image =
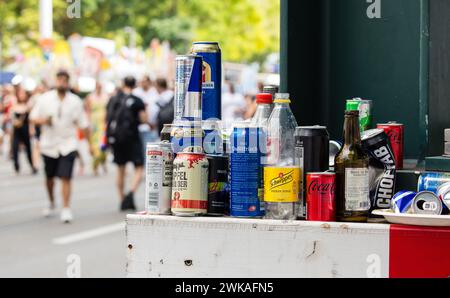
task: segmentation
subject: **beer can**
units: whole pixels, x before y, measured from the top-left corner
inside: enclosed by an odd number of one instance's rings
[[[404,124],[399,124],[395,122],[390,122],[385,124],[377,124],[377,129],[383,129],[388,136],[390,141],[391,147],[393,151],[396,163],[396,169],[403,169],[404,149]]]
[[[407,213],[412,213],[411,209],[413,201],[417,194],[416,192],[410,191],[399,191],[394,195],[392,200],[391,201],[391,210],[398,214]]]
[[[450,182],[450,173],[426,172],[428,173],[425,173],[421,174],[418,180],[418,189],[417,187],[418,192],[424,191],[428,191],[432,192],[436,194],[438,193],[438,188],[442,185]]]
[[[230,137],[230,187],[231,191],[230,198],[230,215],[234,217],[260,217],[264,216],[263,199],[263,189],[261,183],[261,147],[262,129],[257,127],[251,127],[249,123],[236,123]]]
[[[304,127],[297,127],[294,135],[295,141],[295,161],[296,165],[300,166],[301,172],[299,202],[297,205],[297,214],[299,219],[305,219],[307,214],[306,207],[305,192],[306,194],[306,186],[304,182],[306,178],[306,173],[311,172],[324,172],[329,170],[329,134],[325,126],[306,126]]]
[[[221,50],[217,42],[194,42],[190,53],[203,57],[202,76],[203,85],[202,92],[202,104],[203,108],[202,113],[202,120],[213,119],[221,119],[221,103],[222,81],[222,65]]]
[[[279,93],[279,86],[275,85],[265,85],[263,88],[263,93],[267,93],[272,95],[272,99],[274,99],[276,94]]]
[[[346,110],[353,111],[359,111],[360,131],[363,132],[372,128],[373,122],[373,113],[372,115],[373,104],[372,100],[368,100],[359,98],[355,98],[353,99],[347,100],[346,105]]]
[[[174,127],[174,125],[172,124],[164,124],[163,129],[161,131],[161,135],[160,137],[161,141],[171,142],[171,134]]]
[[[335,221],[336,219],[335,185],[336,177],[334,173],[324,172],[326,173],[306,173],[306,199],[307,211],[306,220],[311,221]]]
[[[153,144],[149,143],[146,147],[146,166],[145,209],[148,214],[170,214],[171,208],[172,177],[173,171],[173,165],[174,155],[170,143],[157,143]]]
[[[342,147],[342,143],[338,141],[332,140],[330,140],[329,145],[329,168],[330,170],[334,170],[335,157],[340,151]]]
[[[174,152],[177,153],[181,152],[190,147],[198,147],[202,148],[203,132],[200,121],[177,121],[174,125],[171,132],[171,141]]]
[[[450,183],[448,182],[439,187],[437,191],[437,195],[441,200],[444,204],[447,210],[449,210],[450,208]]]
[[[427,191],[423,191],[418,193],[414,198],[412,204],[412,214],[433,215],[442,215],[444,210],[442,201],[439,199],[435,193]]]
[[[201,120],[202,110],[202,57],[194,55],[183,55],[176,57],[176,77],[175,84],[174,113],[175,121],[180,120],[188,120],[192,121],[197,120]]]
[[[227,186],[228,182],[229,162],[228,157],[222,156],[212,155],[208,155],[209,168],[208,191],[208,215],[213,216],[222,216],[226,214],[229,207],[229,194]]]
[[[206,214],[208,207],[208,160],[205,154],[197,151],[196,147],[191,147],[186,150],[177,154],[173,164],[173,176],[172,195],[171,210],[174,215],[179,216],[196,216]]]
[[[373,129],[363,132],[361,137],[364,150],[368,153],[370,158],[369,163],[369,180],[371,207],[371,212],[375,209],[387,209],[391,208],[391,201],[395,193],[396,169],[394,154],[391,148],[389,139],[383,129]],[[370,214],[371,217],[379,217]]]
[[[202,121],[203,137],[203,149],[206,154],[217,155],[223,154],[223,145],[222,134],[219,120],[206,120]]]

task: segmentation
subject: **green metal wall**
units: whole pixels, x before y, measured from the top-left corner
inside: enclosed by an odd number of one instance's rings
[[[427,149],[428,79],[428,40],[429,36],[428,21],[428,0],[381,0],[381,18],[370,19],[366,13],[370,4],[365,0],[312,0],[294,1],[282,0],[282,61],[281,65],[282,89],[290,92],[293,99],[293,109],[301,125],[323,124],[327,126],[333,138],[341,138],[345,100],[356,96],[374,100],[374,113],[375,123],[395,120],[405,124],[405,158],[424,158]]]

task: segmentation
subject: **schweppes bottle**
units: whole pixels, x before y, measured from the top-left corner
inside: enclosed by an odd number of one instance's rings
[[[288,220],[292,220],[296,219],[296,204],[299,199],[299,195],[301,184],[301,173],[300,166],[295,164],[295,142],[294,135],[297,124],[296,120],[290,108],[290,103],[289,94],[276,94],[274,102],[275,106],[268,123],[268,152],[267,165],[264,169],[264,198],[266,205],[266,218],[271,219]]]

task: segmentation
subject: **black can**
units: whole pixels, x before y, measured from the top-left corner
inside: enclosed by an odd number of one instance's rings
[[[208,191],[208,215],[213,216],[222,216],[228,213],[227,211],[229,207],[229,190],[228,185],[229,165],[229,161],[228,157],[224,156],[208,155],[209,168]]]
[[[273,99],[275,99],[275,93],[276,95],[279,91],[279,86],[275,85],[267,85],[263,87],[263,93],[273,94],[272,95]]]
[[[162,128],[160,139],[161,137],[161,141],[165,141],[170,142],[171,140],[171,134],[174,127],[173,124],[164,124],[163,129]]]
[[[375,209],[390,209],[391,205],[391,201],[395,193],[396,171],[395,157],[390,144],[389,138],[383,129],[374,129],[363,132],[361,139],[362,139],[362,145],[364,149],[370,157],[369,164],[369,181],[371,206],[370,212]],[[369,218],[382,218],[379,216],[375,216],[370,213],[369,214]]]
[[[295,133],[295,163],[300,166],[302,173],[302,185],[300,195],[300,199],[297,210],[297,217],[300,219],[306,219],[306,200],[305,196],[306,190],[306,174],[311,173],[324,172],[329,170],[329,134],[326,127],[320,126],[309,126],[305,127],[297,127]]]

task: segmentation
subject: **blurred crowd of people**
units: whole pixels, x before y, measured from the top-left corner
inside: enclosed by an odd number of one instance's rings
[[[134,196],[143,178],[145,143],[158,141],[163,124],[173,122],[164,111],[169,111],[174,102],[174,90],[164,77],[153,80],[147,75],[139,80],[131,76],[126,77],[113,93],[106,92],[101,82],[97,82],[94,91],[86,96],[70,85],[71,79],[67,71],[59,71],[56,76],[54,86],[50,86],[44,80],[32,90],[26,90],[19,79],[13,80],[12,84],[0,86],[0,154],[12,161],[14,171],[18,175],[24,171],[19,154],[23,151],[26,156],[31,174],[35,175],[40,171],[45,173],[49,204],[43,214],[48,217],[55,214],[56,208],[54,191],[56,179],[61,180],[63,205],[60,215],[61,220],[67,223],[74,219],[70,208],[71,186],[75,161],[79,162],[79,174],[83,175],[85,160],[79,152],[80,143],[87,143],[91,157],[93,174],[98,176],[101,169],[105,174],[108,170],[108,152],[112,153],[114,161],[118,168],[116,180],[117,193],[120,199],[120,210],[135,210]],[[223,122],[231,123],[235,121],[251,119],[256,109],[255,94],[244,95],[237,92],[234,84],[226,80],[222,101]],[[129,162],[134,165],[134,175],[128,191],[125,190],[126,166]]]

